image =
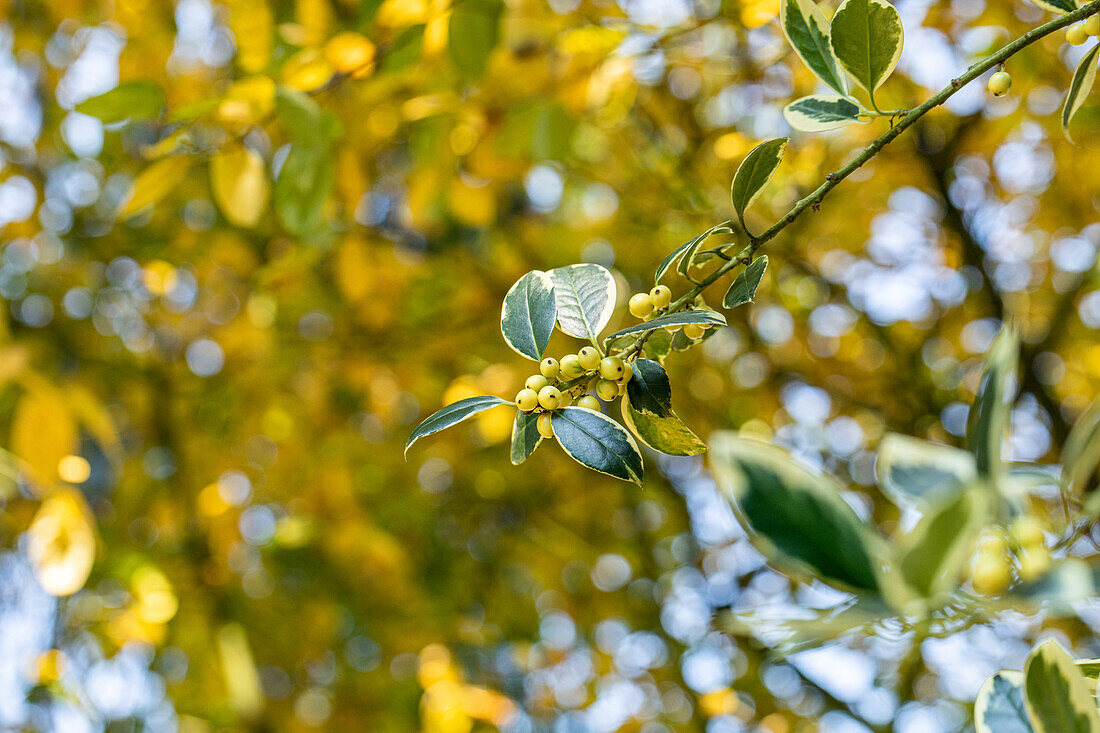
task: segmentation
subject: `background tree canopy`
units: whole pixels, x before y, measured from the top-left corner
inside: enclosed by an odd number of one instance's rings
[[[701,459],[646,453],[642,487],[584,470],[555,447],[514,468],[508,462],[515,410],[492,410],[401,455],[412,428],[442,405],[483,393],[511,400],[533,370],[500,338],[500,302],[523,273],[593,262],[613,274],[618,300],[606,334],[634,324],[624,305],[672,250],[726,219],[759,234],[877,137],[981,58],[1075,5],[897,0],[900,28],[882,16],[898,47],[860,70],[796,53],[781,31],[777,0],[663,0],[0,0],[0,446],[0,728],[44,730],[644,731],[965,731],[981,684],[1001,668],[1022,669],[1033,640],[1052,636],[1077,657],[1100,657],[1091,521],[1052,547],[1077,575],[1049,574],[1034,606],[1005,612],[995,599],[969,610],[964,623],[915,627],[847,591],[878,582],[867,568],[829,568],[811,551],[795,569],[770,564]],[[1092,455],[1075,488],[1091,487],[1096,447],[1066,440],[1100,386],[1098,108],[1087,96],[1097,40],[1074,46],[1058,31],[1010,57],[1011,92],[995,98],[982,81],[964,86],[763,246],[769,268],[699,348],[668,358],[676,413],[702,438],[720,429],[770,441],[840,482],[842,499],[818,511],[871,522],[889,539],[911,530],[916,515],[876,482],[876,451],[918,449],[882,439],[892,433],[962,447],[986,365],[1016,358],[994,338],[1008,321],[1019,331],[1019,378],[999,372],[1016,400],[1002,454],[1007,466]],[[735,170],[761,141],[790,138],[766,189],[730,190]],[[1026,504],[1042,541],[1079,507],[1055,491]],[[745,490],[744,513],[771,520],[789,504]],[[853,124],[825,134],[799,131],[829,112]],[[1039,673],[1068,665],[1047,646],[1027,664]],[[664,277],[677,298],[689,289],[690,261]],[[851,93],[884,115],[861,118],[834,95]],[[707,247],[744,240],[737,225],[714,234]],[[553,333],[548,353],[567,354],[571,340]],[[826,0],[806,39],[837,10]],[[1060,113],[1068,89],[1073,102],[1068,136]]]

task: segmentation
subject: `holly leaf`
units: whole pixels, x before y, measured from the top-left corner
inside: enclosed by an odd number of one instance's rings
[[[550,276],[540,271],[533,271],[526,274],[513,285],[503,300],[501,316],[501,329],[503,337],[508,346],[521,355],[536,361],[541,360],[557,319],[556,303],[553,283]]]
[[[641,485],[643,473],[642,454],[632,436],[616,422],[602,413],[579,407],[565,407],[553,413],[552,424],[555,436],[565,452],[579,463],[595,471],[623,480]]]
[[[844,0],[834,15],[831,24],[830,38],[833,51],[839,62],[857,84],[873,97],[873,93],[885,80],[895,68],[901,54],[904,38],[904,33],[900,15],[894,7],[883,0]]]
[[[1064,135],[1068,141],[1074,144],[1069,132],[1069,126],[1072,119],[1081,107],[1093,87],[1097,71],[1099,44],[1092,47],[1082,58],[1075,72],[1065,98],[1062,113],[1062,128]]]
[[[621,330],[612,334],[605,339],[605,343],[609,344],[618,339],[628,335],[668,328],[674,328],[685,325],[725,326],[727,322],[722,314],[709,309],[700,308],[692,310],[666,314]]]
[[[828,95],[811,95],[796,100],[787,105],[783,111],[784,117],[793,128],[806,132],[817,132],[833,130],[846,125],[861,122],[860,116],[863,112],[862,108],[847,98]]]
[[[558,326],[568,335],[595,342],[603,328],[608,324],[614,309],[616,290],[614,278],[605,268],[595,264],[585,263],[554,269],[548,273],[552,281],[556,303]]]
[[[780,0],[780,24],[784,34],[800,58],[819,79],[839,94],[846,96],[848,92],[847,80],[832,49],[829,22],[813,0]]]
[[[769,182],[782,159],[788,142],[788,138],[777,138],[760,144],[747,155],[740,165],[734,177],[731,190],[732,201],[739,220],[744,228],[744,213],[757,198]]]
[[[478,396],[457,401],[438,410],[417,426],[407,440],[404,451],[406,457],[409,449],[422,438],[455,425],[483,411],[502,405],[512,405],[513,403],[494,396]]]
[[[750,263],[737,277],[723,298],[723,306],[728,309],[747,303],[754,302],[756,291],[769,263],[767,255],[762,255]]]
[[[538,414],[534,412],[528,413],[518,409],[513,427],[510,458],[513,465],[520,465],[530,457],[543,439],[537,428],[537,420]]]
[[[874,536],[840,495],[840,487],[833,478],[797,465],[787,452],[773,445],[727,433],[719,433],[711,437],[710,463],[719,486],[734,502],[746,526],[753,530],[758,547],[778,565],[793,568],[854,589],[879,591],[878,569],[882,552]]]

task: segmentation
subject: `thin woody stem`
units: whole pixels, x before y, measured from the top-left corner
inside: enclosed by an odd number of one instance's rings
[[[738,266],[749,264],[758,249],[777,236],[808,209],[817,207],[831,190],[877,155],[882,149],[932,110],[946,103],[950,97],[991,69],[1001,66],[1012,56],[1050,34],[1100,12],[1100,0],[1093,0],[1080,8],[1034,28],[972,66],[968,70],[923,103],[907,112],[893,127],[870,143],[861,153],[840,169],[827,175],[824,182],[815,190],[800,200],[782,217],[760,235],[750,237],[750,243],[740,253],[711,272],[684,295],[669,305],[665,313],[674,313],[682,310],[709,287]],[[653,331],[647,331],[639,335],[619,352],[619,356],[626,358],[639,353]]]

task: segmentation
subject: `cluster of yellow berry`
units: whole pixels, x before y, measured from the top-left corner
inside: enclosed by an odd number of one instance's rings
[[[1081,23],[1074,24],[1067,29],[1065,35],[1066,42],[1077,47],[1085,43],[1089,36],[1100,36],[1100,15],[1093,15]],[[1012,83],[1012,77],[1002,69],[990,76],[988,83],[988,90],[995,96],[1002,96],[1010,90]]]
[[[610,402],[625,391],[626,385],[634,373],[630,364],[618,356],[603,356],[591,346],[582,348],[578,353],[564,356],[560,362],[551,356],[540,361],[540,373],[528,377],[523,388],[516,394],[515,403],[522,412],[541,410],[537,420],[537,428],[542,437],[553,437],[551,413],[560,408],[570,405],[574,396],[579,395],[576,406],[594,410],[600,410],[600,401],[587,393],[592,389],[600,399]]]
[[[1032,517],[1024,517],[1015,521],[1007,532],[990,533],[981,540],[971,566],[971,582],[975,590],[984,595],[998,595],[1011,585],[1015,575],[1023,582],[1035,581],[1048,570],[1051,564],[1051,557],[1045,543],[1045,535],[1041,523]]]
[[[1069,44],[1077,46],[1084,44],[1089,36],[1100,36],[1100,15],[1093,15],[1082,23],[1078,23],[1069,27],[1066,31],[1066,40]]]
[[[672,294],[668,287],[661,285],[657,285],[648,293],[643,292],[632,295],[628,302],[628,311],[637,318],[647,321],[659,315],[671,302]],[[694,324],[689,324],[682,327],[683,334],[693,340],[701,338],[705,332],[705,326]]]

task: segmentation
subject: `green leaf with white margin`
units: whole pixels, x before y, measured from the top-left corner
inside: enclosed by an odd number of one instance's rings
[[[505,6],[503,0],[463,0],[454,5],[450,16],[448,30],[448,50],[450,58],[456,69],[467,78],[476,79],[483,75],[487,67],[490,56],[499,39],[501,16]]]
[[[1075,72],[1065,98],[1062,113],[1062,127],[1064,135],[1069,142],[1075,144],[1070,135],[1069,128],[1071,120],[1084,103],[1093,86],[1097,72],[1097,61],[1100,44],[1096,44],[1082,58]]]
[[[783,111],[784,117],[793,128],[806,132],[819,132],[833,130],[849,124],[862,123],[860,116],[864,111],[858,105],[843,97],[828,95],[811,95],[799,99],[787,105]]]
[[[723,224],[714,227],[709,230],[682,247],[682,252],[678,255],[677,271],[682,277],[687,278],[691,267],[695,264],[696,256],[698,250],[709,236],[718,233],[732,233],[732,228]],[[663,274],[659,267],[658,273]]]
[[[548,274],[536,270],[526,274],[517,281],[508,292],[503,301],[501,315],[501,329],[503,337],[508,346],[521,355],[536,361],[541,360],[557,319],[556,304],[553,282]]]
[[[642,455],[634,439],[622,426],[602,413],[579,407],[566,407],[552,413],[552,425],[556,439],[567,454],[579,463],[598,472],[623,480],[641,485],[643,473]]]
[[[756,291],[768,265],[768,255],[762,255],[751,262],[737,277],[723,298],[723,306],[728,309],[747,303],[754,302]]]
[[[899,434],[890,433],[883,438],[879,445],[875,467],[879,488],[898,506],[909,506],[938,503],[949,498],[965,485],[977,478],[975,459],[968,451]]]
[[[152,119],[158,116],[166,103],[165,94],[157,84],[147,80],[136,80],[123,83],[104,93],[86,100],[76,105],[75,111],[94,117],[107,124],[128,120]]]
[[[709,229],[705,232],[679,246],[668,255],[660,264],[655,273],[655,283],[658,283],[669,268],[688,252],[694,252],[706,239],[715,234],[732,233],[733,231],[729,226],[729,222],[725,222]]]
[[[673,328],[685,325],[724,326],[727,322],[722,314],[710,309],[701,308],[697,309],[666,314],[621,330],[612,334],[605,339],[605,344],[611,344],[614,340],[630,335],[666,328]]]
[[[780,0],[780,24],[785,35],[800,58],[821,81],[841,95],[848,95],[847,80],[831,47],[829,22],[813,0]]]
[[[1014,328],[1006,325],[1000,331],[986,353],[983,372],[975,401],[971,408],[967,436],[967,447],[974,454],[979,475],[998,479],[1003,471],[1001,456],[1001,445],[1009,425],[1011,401],[1018,360],[1018,338]]]
[[[455,425],[483,411],[502,405],[513,405],[513,403],[494,396],[478,396],[457,401],[438,410],[417,426],[407,440],[404,451],[406,457],[409,449],[420,439]]]
[[[599,334],[609,321],[614,309],[616,297],[616,286],[612,274],[600,265],[585,263],[554,269],[549,272],[554,288],[558,324],[562,331],[571,336],[595,342]]]
[[[1072,0],[1031,0],[1031,2],[1039,7],[1059,15],[1074,11],[1077,7]]]
[[[1031,652],[1024,667],[1024,678],[1025,704],[1029,720],[1035,733],[1100,733],[1100,713],[1083,676],[1065,650],[1055,640],[1048,640]]]
[[[986,680],[976,698],[974,718],[976,733],[1034,733],[1027,716],[1023,692],[1024,676],[1022,672],[1011,670],[1003,670],[996,673]]]
[[[789,138],[776,138],[762,143],[756,147],[745,157],[735,174],[731,189],[731,198],[739,220],[744,228],[744,213],[757,198],[772,178],[784,155]]]
[[[683,422],[671,407],[671,385],[666,372],[657,362],[649,359],[639,358],[632,363],[633,375],[627,386],[627,394],[621,402],[621,408],[625,424],[641,441],[653,449],[669,455],[685,456],[701,454],[707,450],[706,446]]]
[[[1100,462],[1100,399],[1093,402],[1077,420],[1067,436],[1060,458],[1062,466],[1062,485],[1069,491],[1078,496],[1083,495]]]
[[[987,494],[973,488],[962,492],[926,512],[914,529],[897,543],[894,565],[906,587],[920,598],[934,602],[957,587],[960,572],[970,557],[987,518]]]
[[[758,547],[778,565],[789,567],[859,590],[879,591],[878,569],[883,551],[880,541],[840,496],[841,487],[832,477],[803,468],[785,451],[773,445],[740,437],[730,432],[720,432],[710,437],[710,463],[719,487],[733,500],[745,525],[753,530]]]
[[[830,35],[832,48],[841,65],[858,85],[873,98],[874,92],[893,71],[901,55],[904,38],[904,33],[900,16],[895,8],[884,0],[844,0],[832,18]]]
[[[542,437],[537,428],[537,421],[538,413],[517,410],[516,416],[513,427],[510,458],[513,465],[520,465],[530,457],[542,441]]]

